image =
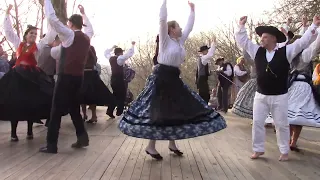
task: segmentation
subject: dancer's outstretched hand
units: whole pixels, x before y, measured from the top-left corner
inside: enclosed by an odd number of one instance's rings
[[[315,15],[313,19],[313,23],[318,26],[320,26],[320,16],[319,15]]]
[[[239,25],[245,25],[247,21],[247,16],[244,16],[240,18]]]
[[[85,11],[83,6],[82,5],[78,5],[78,9],[79,9],[81,14],[85,14]]]
[[[188,2],[188,3],[192,11],[194,11],[195,7],[194,3],[193,3],[189,1]]]
[[[8,14],[10,14],[11,9],[12,11],[13,5],[11,4],[10,3],[6,12]]]

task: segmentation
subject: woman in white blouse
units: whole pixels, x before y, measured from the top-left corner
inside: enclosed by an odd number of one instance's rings
[[[28,126],[27,139],[33,139],[32,124],[35,122],[42,123],[39,119],[47,119],[50,114],[51,103],[54,83],[44,72],[37,67],[38,58],[45,45],[54,41],[56,33],[50,30],[50,26],[47,36],[38,43],[36,43],[37,33],[37,28],[33,26],[28,26],[21,40],[14,31],[10,19],[10,12],[13,6],[11,4],[8,8],[4,21],[4,32],[7,40],[12,43],[16,50],[17,59],[15,65],[12,70],[7,73],[0,81],[0,120],[6,120],[11,121],[11,141],[18,141],[18,137],[16,133],[16,129],[19,121],[28,121]]]
[[[196,93],[183,83],[179,76],[180,72],[179,68],[185,60],[185,53],[184,44],[193,27],[195,17],[194,8],[194,4],[189,2],[189,5],[191,10],[188,22],[186,28],[182,31],[179,25],[176,21],[171,21],[167,22],[167,1],[164,0],[160,10],[159,54],[158,59],[159,64],[155,66],[153,72],[148,79],[145,87],[140,94],[127,111],[120,122],[119,127],[122,132],[130,136],[147,139],[150,139],[149,143],[145,150],[153,158],[161,161],[162,157],[158,152],[155,147],[156,140],[169,140],[169,150],[180,156],[183,154],[176,145],[174,140],[191,138],[207,134],[214,133],[227,127],[223,117],[207,105],[207,103]]]

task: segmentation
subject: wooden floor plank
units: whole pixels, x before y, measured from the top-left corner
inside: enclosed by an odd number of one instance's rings
[[[25,122],[19,123],[18,130],[20,141],[15,143],[10,142],[10,122],[0,122],[0,179],[12,180],[53,180],[57,179],[82,180],[98,180],[102,179],[113,180],[227,180],[266,180],[270,179],[293,180],[311,180],[320,179],[320,129],[312,128],[304,128],[301,137],[298,142],[301,149],[301,153],[290,152],[290,162],[278,162],[279,151],[276,142],[276,137],[272,129],[267,129],[266,138],[266,153],[264,157],[258,160],[252,160],[248,157],[252,154],[252,142],[250,120],[239,118],[229,113],[225,115],[228,125],[226,129],[210,135],[189,139],[176,141],[179,149],[184,153],[183,157],[178,157],[168,150],[168,141],[157,141],[156,148],[164,158],[161,162],[155,160],[145,153],[145,148],[148,144],[148,140],[124,136],[118,129],[119,118],[109,119],[105,114],[106,108],[98,108],[98,124],[85,124],[90,138],[90,146],[84,149],[74,150],[70,146],[76,139],[74,128],[69,116],[63,117],[59,138],[59,153],[54,155],[38,153],[38,149],[45,143],[47,128],[41,125],[34,124],[34,140],[28,142],[25,138],[27,127]],[[87,115],[91,116],[90,110]]]

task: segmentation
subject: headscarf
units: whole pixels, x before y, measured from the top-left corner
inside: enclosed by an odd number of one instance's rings
[[[316,78],[313,82],[314,85],[320,85],[320,74],[319,70],[320,66],[320,62],[319,64],[317,64],[314,70],[316,77]]]
[[[243,55],[242,57],[241,55],[236,61],[237,65],[238,64],[240,63],[242,59],[244,59]]]

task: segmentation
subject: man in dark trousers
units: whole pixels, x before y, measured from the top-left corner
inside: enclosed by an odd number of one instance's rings
[[[51,115],[47,135],[47,146],[40,148],[40,152],[49,153],[57,153],[57,147],[59,132],[61,121],[61,116],[67,111],[69,112],[76,130],[77,139],[76,143],[72,144],[72,148],[81,148],[89,145],[89,138],[84,125],[80,112],[80,96],[83,79],[84,70],[90,46],[90,39],[93,35],[92,27],[86,16],[85,17],[84,8],[80,5],[78,6],[82,15],[75,14],[70,17],[68,23],[69,28],[59,21],[55,14],[55,12],[50,0],[45,0],[44,5],[46,18],[49,24],[58,35],[61,41],[61,56],[57,72],[58,76],[54,91]],[[86,34],[81,31],[83,26],[87,26],[84,30]],[[84,20],[86,24],[84,25]]]
[[[218,77],[219,82],[217,95],[218,97],[218,101],[219,105],[218,110],[220,110],[226,113],[227,113],[229,106],[229,95],[228,93],[233,80],[234,75],[233,68],[232,64],[224,62],[224,58],[218,58],[216,61],[216,65],[218,65],[218,69],[216,70]]]
[[[134,55],[134,48],[135,42],[132,42],[132,47],[124,54],[122,49],[118,47],[117,46],[114,50],[114,54],[116,54],[109,59],[112,73],[111,78],[111,86],[113,91],[113,95],[115,96],[117,103],[116,107],[114,106],[109,106],[106,114],[112,118],[116,118],[113,114],[114,109],[117,107],[117,110],[116,115],[119,116],[123,113],[125,100],[126,96],[126,87],[124,79],[124,65],[127,60]]]
[[[208,63],[212,58],[214,54],[215,50],[215,45],[214,40],[211,45],[211,47],[208,47],[207,45],[200,47],[200,50],[198,51],[200,54],[200,58],[199,56],[197,64],[196,81],[197,87],[199,91],[199,95],[204,99],[206,103],[208,103],[210,98],[208,79],[209,75],[210,77],[209,67]]]

